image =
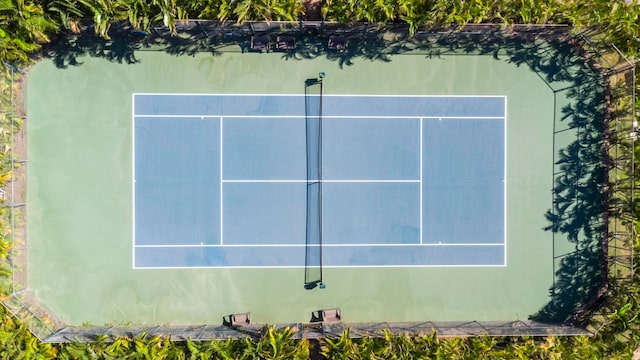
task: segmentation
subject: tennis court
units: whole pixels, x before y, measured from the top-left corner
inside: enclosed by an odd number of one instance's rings
[[[86,53],[66,67],[54,58],[43,59],[30,71],[26,95],[28,147],[28,282],[36,298],[68,325],[140,324],[151,325],[220,324],[223,316],[250,311],[254,323],[308,322],[313,311],[340,307],[343,322],[508,321],[527,319],[550,303],[562,255],[574,252],[575,246],[566,234],[549,230],[549,214],[560,195],[556,179],[565,175],[563,154],[580,139],[583,125],[566,121],[566,110],[590,94],[589,80],[547,76],[546,70],[515,63],[535,51],[548,56],[554,49],[528,49],[515,42],[494,53],[454,50],[435,57],[409,51],[373,60],[356,54],[344,62],[332,55],[289,57],[273,52],[195,52],[189,56],[152,49],[134,49],[132,63],[121,63],[117,58]],[[567,68],[578,74],[586,67],[574,53]],[[307,283],[322,279],[323,287],[304,287]]]
[[[265,95],[236,95],[134,94],[135,188],[135,267],[305,267],[306,251],[322,252],[322,266],[506,266],[505,217],[505,97],[446,96],[424,97],[398,96],[325,96]],[[319,179],[307,179],[308,166],[318,167],[317,155],[322,159]],[[315,122],[320,115],[320,129],[309,136],[309,106]],[[308,189],[321,185],[321,198],[309,198]],[[308,239],[310,227],[320,227],[321,238]],[[319,135],[321,146],[308,149],[307,142],[316,143]],[[465,151],[467,145],[476,149],[472,154]],[[321,214],[307,206],[320,208]]]

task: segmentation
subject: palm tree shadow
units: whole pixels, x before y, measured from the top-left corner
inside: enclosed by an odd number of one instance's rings
[[[554,248],[554,279],[549,293],[550,301],[529,318],[533,320],[549,323],[580,324],[582,314],[592,308],[606,287],[607,276],[605,247],[606,231],[605,219],[607,195],[607,155],[604,150],[605,118],[605,86],[598,70],[586,58],[582,50],[569,37],[545,43],[526,44],[511,60],[516,63],[525,63],[541,77],[552,90],[555,98],[564,98],[567,104],[555,110],[554,132],[553,203],[544,216],[550,224],[543,229],[552,233]],[[569,141],[566,134],[572,134]]]
[[[534,315],[532,319],[544,322],[565,323],[579,323],[584,313],[588,311],[602,294],[607,282],[606,255],[605,248],[606,234],[605,213],[607,209],[607,183],[606,154],[604,150],[604,109],[605,89],[596,72],[584,69],[574,74],[575,85],[566,91],[566,97],[572,101],[561,109],[562,116],[556,122],[556,128],[561,124],[566,125],[560,132],[570,130],[575,132],[575,140],[567,145],[557,150],[553,192],[554,202],[545,215],[550,224],[543,230],[552,232],[554,236],[554,246],[558,236],[562,240],[566,239],[574,246],[572,251],[564,251],[554,248],[555,281],[550,291],[551,301]]]
[[[43,53],[45,57],[52,59],[55,65],[60,68],[82,65],[82,56],[96,57],[123,64],[137,64],[140,60],[135,56],[138,51],[162,51],[175,56],[193,56],[199,53],[209,53],[216,56],[226,52],[251,52],[251,37],[258,34],[274,39],[280,34],[285,33],[296,37],[296,48],[282,52],[282,59],[287,60],[301,60],[322,57],[338,62],[341,67],[354,65],[354,59],[363,59],[373,61],[390,61],[390,55],[402,53],[412,49],[405,41],[389,41],[382,37],[388,29],[364,24],[348,26],[339,24],[308,27],[284,26],[274,24],[258,31],[252,26],[230,26],[213,22],[203,25],[204,22],[187,22],[177,27],[177,33],[173,34],[165,28],[153,28],[147,32],[136,30],[125,23],[113,24],[109,31],[109,40],[96,35],[88,22],[83,26],[80,33],[61,36],[45,48]],[[328,39],[336,34],[346,37],[348,45],[345,49],[337,51],[329,48]]]
[[[215,56],[222,54],[220,47],[230,52],[229,45],[241,44],[236,37],[224,37],[222,32],[218,31],[210,34],[200,27],[192,27],[182,30],[177,34],[172,34],[165,28],[153,28],[148,32],[137,30],[126,24],[113,24],[109,31],[109,40],[94,33],[90,24],[85,24],[77,34],[65,34],[46,46],[43,50],[44,57],[51,59],[57,68],[66,68],[70,66],[78,66],[83,64],[81,58],[89,56],[123,64],[135,64],[141,61],[135,54],[141,51],[162,51],[173,56],[193,56],[199,53],[209,53]]]
[[[555,110],[554,141],[555,151],[553,169],[554,184],[552,189],[553,201],[549,209],[544,215],[549,224],[542,230],[551,232],[554,240],[554,275],[549,292],[549,301],[534,314],[530,315],[531,320],[548,323],[579,324],[587,312],[594,308],[606,287],[607,277],[605,244],[606,232],[605,218],[607,195],[607,155],[604,150],[605,116],[605,85],[597,68],[568,35],[536,33],[510,34],[485,32],[475,33],[448,34],[442,37],[428,35],[414,46],[413,52],[426,51],[429,57],[476,55],[490,55],[496,59],[520,66],[528,66],[550,89],[556,98],[563,98],[567,104]],[[567,134],[575,134],[568,142]]]
[[[86,56],[105,59],[112,62],[116,62],[122,64],[134,64],[140,62],[136,57],[135,52],[141,49],[145,37],[138,32],[134,32],[127,28],[113,27],[111,39],[106,39],[94,33],[92,29],[88,26],[84,26],[82,32],[75,34],[67,34],[58,38],[44,48],[44,56],[52,60],[56,67],[61,68],[66,68],[70,66],[78,66],[83,64],[81,59]]]

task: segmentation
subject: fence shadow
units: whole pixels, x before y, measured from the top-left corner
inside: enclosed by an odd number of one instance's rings
[[[594,79],[594,74],[585,73],[576,75],[576,85],[568,91],[567,96],[572,102],[561,109],[562,116],[558,122],[566,123],[567,128],[576,132],[576,139],[567,146],[557,150],[555,165],[554,196],[553,207],[545,214],[549,224],[545,229],[559,235],[574,245],[573,251],[564,253],[554,250],[554,260],[556,268],[556,279],[550,292],[552,300],[531,318],[538,321],[572,323],[579,318],[575,317],[592,305],[602,293],[607,281],[606,241],[607,181],[606,154],[604,150],[604,88],[602,83]]]
[[[521,66],[527,66],[539,76],[557,97],[563,96],[568,103],[556,111],[554,138],[554,181],[552,192],[553,202],[544,216],[550,224],[543,229],[554,234],[554,280],[549,292],[550,300],[534,314],[529,315],[531,320],[548,323],[576,324],[580,314],[593,305],[606,285],[607,278],[605,213],[607,208],[607,155],[604,149],[605,119],[605,87],[600,75],[569,35],[554,32],[550,34],[529,33],[506,36],[502,34],[460,34],[435,41],[441,48],[436,54],[432,46],[430,56],[441,56],[452,53],[483,54]],[[555,138],[566,131],[575,133],[575,138],[568,144],[561,142]],[[572,250],[561,253],[556,253],[557,242],[568,241],[572,246]]]

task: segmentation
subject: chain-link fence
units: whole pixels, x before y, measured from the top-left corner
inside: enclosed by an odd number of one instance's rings
[[[287,327],[294,330],[294,337],[298,339],[305,338],[309,339],[327,337],[340,337],[345,330],[349,328],[349,335],[354,338],[373,337],[383,337],[386,331],[396,334],[419,335],[429,335],[435,332],[442,337],[499,336],[540,336],[559,335],[566,336],[589,335],[587,330],[571,326],[543,324],[538,322],[517,320],[505,322],[481,322],[477,321],[461,322],[410,322],[398,323],[388,322],[366,323],[303,323],[281,324],[276,325],[276,329],[283,329]],[[174,326],[83,327],[69,327],[61,329],[46,339],[47,342],[71,342],[75,341],[88,342],[101,338],[111,341],[118,337],[134,338],[141,335],[156,336],[170,336],[172,340],[183,341],[188,339],[201,341],[210,340],[224,340],[230,338],[260,338],[268,327],[260,324],[241,327],[234,327],[218,325]]]
[[[0,191],[0,245],[1,249],[0,266],[2,274],[0,281],[2,291],[0,301],[3,306],[23,323],[40,339],[45,339],[63,324],[55,319],[55,315],[43,307],[34,297],[27,284],[26,203],[25,193],[27,170],[25,124],[25,115],[23,111],[23,84],[25,71],[9,64],[1,64],[0,69],[0,146],[0,180],[2,184]]]
[[[585,148],[575,164],[576,176],[571,185],[574,190],[595,192],[596,205],[580,200],[570,204],[572,212],[550,211],[549,215],[562,225],[571,215],[587,209],[589,213],[583,220],[581,235],[576,238],[576,252],[561,254],[554,260],[554,266],[562,266],[562,262],[573,256],[584,256],[583,242],[597,239],[598,266],[605,269],[596,281],[598,286],[606,286],[607,278],[631,279],[633,274],[633,244],[635,237],[633,225],[635,192],[633,151],[638,128],[635,118],[635,67],[595,29],[577,32],[566,26],[540,26],[526,25],[505,27],[486,25],[476,25],[453,29],[420,29],[413,35],[402,25],[306,23],[249,23],[241,25],[206,21],[188,21],[177,25],[178,35],[171,35],[167,28],[153,28],[151,33],[136,31],[125,25],[112,27],[112,41],[89,35],[68,35],[47,52],[56,64],[73,63],[78,55],[97,54],[121,62],[136,62],[136,51],[163,51],[174,54],[262,51],[282,51],[284,57],[309,58],[325,56],[346,64],[354,57],[383,60],[390,55],[442,56],[451,53],[461,53],[511,56],[511,61],[520,61],[538,72],[554,93],[571,92],[575,105],[568,116],[577,121],[585,114],[582,106],[594,92],[605,104],[593,104],[594,112],[590,121],[575,124],[578,134],[574,143]],[[3,250],[7,254],[2,260],[2,304],[29,327],[40,340],[51,342],[89,341],[106,336],[110,339],[120,336],[134,337],[141,334],[170,336],[175,340],[205,340],[262,336],[265,325],[234,327],[220,325],[168,326],[66,327],[39,303],[30,291],[27,283],[25,222],[26,150],[21,102],[23,71],[5,64],[2,76],[0,170],[4,185],[0,192],[2,203],[0,222]],[[429,334],[435,331],[442,336],[517,336],[584,335],[588,332],[567,322],[519,321],[483,322],[345,323],[280,324],[275,327],[294,327],[298,338],[337,336],[348,327],[352,337],[381,336],[386,330],[396,333]],[[584,77],[567,86],[554,83],[556,74],[545,73],[545,61],[568,48],[574,55],[563,58],[571,63],[578,54],[589,61],[590,74],[564,74]],[[266,35],[267,42],[276,41],[281,34],[293,35],[295,45],[280,49],[276,45],[252,49],[252,37]],[[578,313],[585,312],[596,304],[595,300],[582,302]],[[584,228],[597,234],[584,239]],[[555,292],[562,292],[561,281],[553,287]],[[565,109],[557,109],[558,118],[564,116]],[[557,169],[553,168],[566,175],[567,168]],[[585,162],[584,154],[592,157]],[[85,24],[90,34],[91,24]],[[599,298],[599,291],[591,296]]]
[[[635,184],[635,164],[634,151],[637,138],[638,126],[635,112],[636,88],[635,64],[627,58],[596,29],[590,29],[576,35],[576,39],[594,64],[600,70],[606,89],[606,123],[605,156],[608,173],[608,198],[606,215],[607,231],[604,237],[606,242],[608,267],[610,276],[631,281],[634,272],[633,253],[635,238],[635,230],[634,226],[636,197]]]

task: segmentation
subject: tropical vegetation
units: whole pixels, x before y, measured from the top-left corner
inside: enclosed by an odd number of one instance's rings
[[[596,334],[591,337],[497,337],[441,338],[437,334],[417,335],[383,333],[382,337],[351,338],[347,330],[338,338],[330,337],[318,340],[293,340],[294,329],[264,328],[261,336],[235,340],[200,342],[189,341],[175,342],[166,337],[143,334],[133,337],[123,336],[111,341],[106,337],[99,337],[92,343],[47,344],[41,342],[17,319],[0,306],[0,359],[306,359],[310,358],[355,359],[628,359],[640,344],[640,283],[635,279],[631,282],[620,282],[612,278],[604,302],[589,321]],[[204,19],[241,22],[250,20],[295,21],[313,16],[306,1],[299,0],[0,0],[0,79],[16,76],[8,72],[9,66],[26,67],[38,57],[41,47],[69,34],[82,32],[86,23],[90,21],[94,33],[109,40],[112,24],[125,22],[142,31],[149,31],[152,26],[164,26],[174,33],[180,21],[188,19]],[[596,27],[602,30],[607,39],[631,59],[636,59],[640,46],[640,3],[635,0],[628,2],[620,0],[323,0],[320,15],[325,21],[347,22],[406,23],[411,31],[430,26],[459,26],[472,23],[515,24],[568,24],[577,27]],[[6,266],[12,245],[6,207],[0,210],[0,278],[11,277],[11,268]],[[18,129],[0,128],[0,164],[0,182],[4,183],[14,169],[6,166],[8,134]],[[0,87],[0,105],[13,103],[13,88],[5,86]],[[10,290],[5,281],[0,281],[0,292],[6,295]],[[1,111],[3,119],[16,114]],[[631,150],[640,158],[640,147]],[[640,243],[635,239],[634,247],[640,251]],[[638,234],[639,219],[633,219]]]
[[[151,26],[162,24],[175,32],[177,22],[187,19],[205,19],[225,21],[272,20],[294,21],[305,18],[305,0],[206,0],[200,1],[178,0],[0,0],[0,57],[6,61],[26,63],[28,56],[63,31],[79,32],[81,20],[92,19],[96,33],[108,38],[111,24],[116,21],[127,21],[138,29],[149,30]],[[640,7],[633,3],[629,5],[623,0],[541,0],[430,0],[325,0],[323,4],[321,13],[324,20],[350,23],[359,21],[370,22],[398,22],[408,24],[412,31],[421,26],[446,25],[461,25],[470,23],[523,24],[568,24],[576,26],[589,26],[596,25],[604,30],[612,42],[629,55],[636,56],[640,44],[638,20]]]

